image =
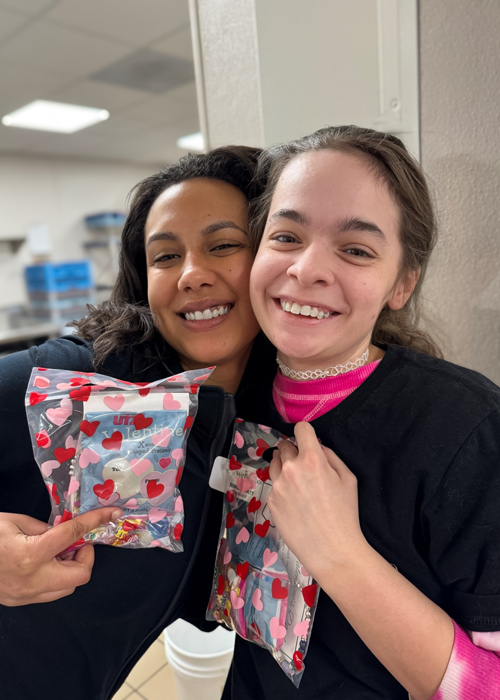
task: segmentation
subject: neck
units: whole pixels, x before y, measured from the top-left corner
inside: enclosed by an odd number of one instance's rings
[[[367,343],[362,346],[355,352],[350,354],[347,358],[342,361],[332,360],[325,362],[315,361],[314,359],[298,362],[294,362],[293,357],[289,363],[287,357],[278,352],[276,359],[282,374],[293,379],[300,381],[307,381],[327,377],[332,377],[349,372],[366,364],[382,358],[384,353],[381,349],[371,344]]]
[[[247,364],[251,352],[252,344],[250,344],[248,348],[237,356],[222,363],[217,364],[210,376],[204,383],[205,385],[220,386],[224,391],[234,395],[238,388]],[[181,362],[183,369],[194,369],[194,367],[185,367],[183,362]]]

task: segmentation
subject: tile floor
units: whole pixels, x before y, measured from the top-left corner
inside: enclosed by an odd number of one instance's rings
[[[115,695],[113,700],[177,700],[173,671],[167,662],[162,634],[152,645],[132,670],[123,686]]]

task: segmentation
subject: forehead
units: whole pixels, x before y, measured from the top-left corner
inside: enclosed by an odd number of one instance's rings
[[[163,191],[154,202],[147,217],[145,228],[147,232],[161,224],[181,218],[188,223],[203,219],[234,218],[245,219],[247,215],[247,200],[244,194],[236,187],[224,181],[208,178],[196,178],[172,185]]]
[[[330,218],[349,215],[356,216],[382,216],[399,219],[398,208],[390,193],[389,188],[368,159],[361,155],[329,150],[304,153],[296,157],[285,167],[278,181],[272,200],[270,213],[279,208],[287,208],[303,210],[318,217],[322,216]]]

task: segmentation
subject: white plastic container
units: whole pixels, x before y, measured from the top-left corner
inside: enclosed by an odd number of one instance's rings
[[[164,630],[164,636],[166,655],[169,663],[173,668],[177,692],[177,700],[220,700],[233,654],[235,633],[219,628],[211,632],[202,632],[189,623],[179,619]]]

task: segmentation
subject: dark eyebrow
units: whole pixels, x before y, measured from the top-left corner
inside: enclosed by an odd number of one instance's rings
[[[386,237],[384,233],[375,223],[356,217],[348,217],[338,223],[339,232],[360,231],[365,231],[374,233],[384,242],[386,242]]]
[[[202,231],[203,235],[209,235],[221,230],[228,228],[236,229],[248,236],[248,232],[232,221],[222,220],[224,221],[218,221],[211,224]],[[162,240],[175,242],[179,240],[178,236],[172,232],[168,231],[163,232],[157,232],[148,237],[146,244],[146,248],[151,244],[156,241]]]
[[[290,209],[278,209],[273,215],[269,217],[269,222],[272,222],[278,219],[285,219],[299,224],[305,226],[309,225],[309,219],[305,215],[301,213],[296,210]]]

